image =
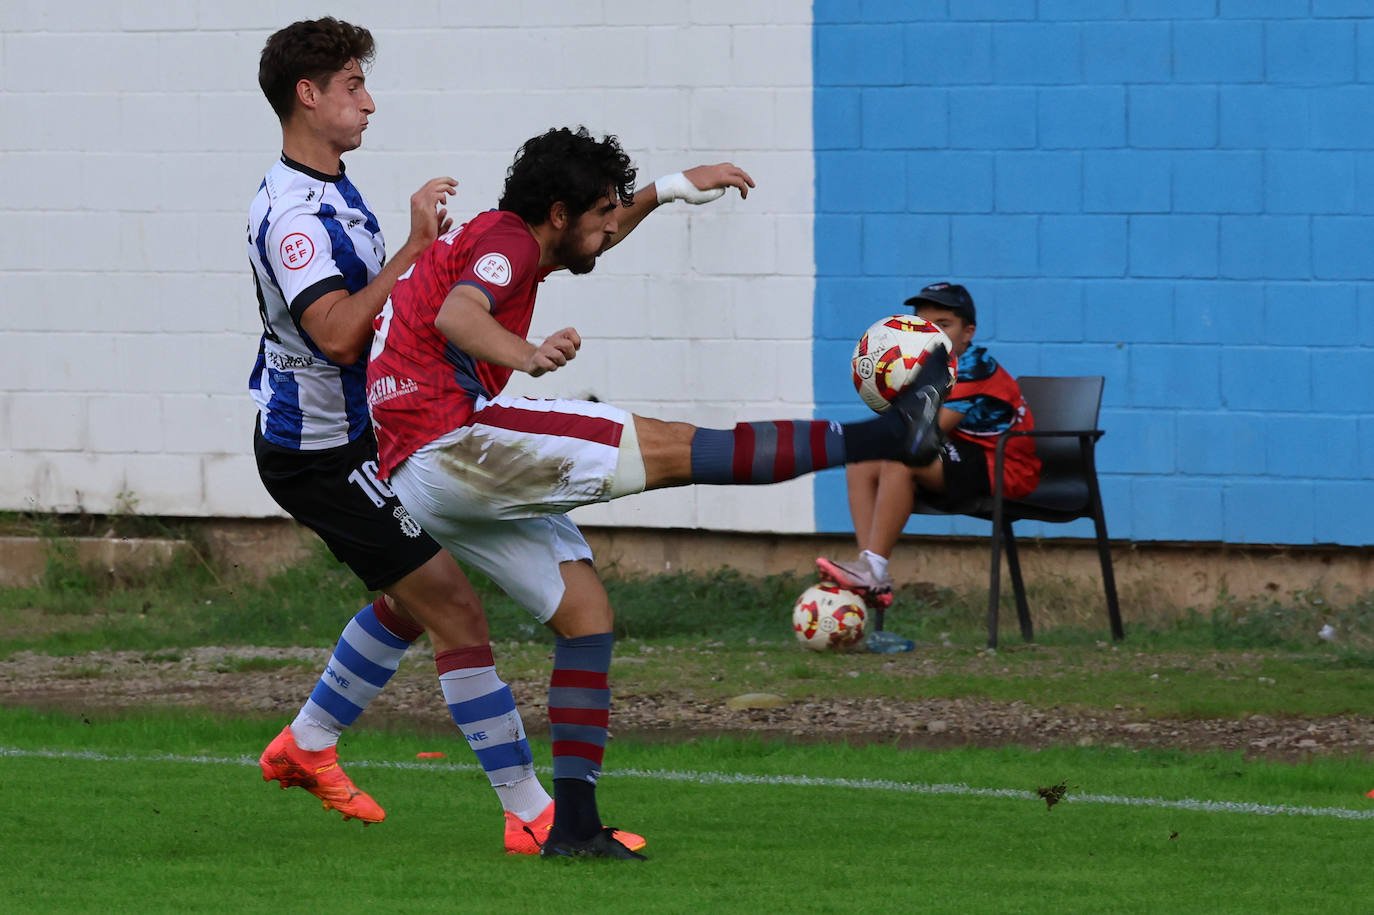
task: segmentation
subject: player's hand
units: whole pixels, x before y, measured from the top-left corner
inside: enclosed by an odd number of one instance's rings
[[[452,222],[444,205],[447,198],[456,192],[457,181],[450,177],[437,177],[428,182],[410,197],[411,231],[407,243],[423,250],[451,228]]]
[[[532,353],[526,365],[526,372],[533,377],[538,377],[545,373],[554,371],[574,358],[581,345],[581,337],[574,328],[568,327],[555,332],[545,339]]]
[[[712,201],[722,196],[729,187],[735,187],[739,191],[741,198],[747,198],[749,189],[755,186],[755,182],[749,174],[730,162],[713,165],[704,165],[658,179],[655,183],[659,204],[679,199],[697,205]]]

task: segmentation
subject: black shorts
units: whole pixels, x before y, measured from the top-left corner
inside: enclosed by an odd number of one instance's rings
[[[377,448],[371,432],[350,443],[336,448],[308,451],[279,447],[265,440],[257,427],[254,436],[254,449],[260,477],[272,498],[295,519],[318,534],[338,560],[347,565],[370,590],[381,590],[423,565],[441,550],[440,545],[426,534],[385,484],[377,479]]]
[[[956,506],[991,495],[991,489],[988,464],[988,454],[985,449],[967,440],[950,437],[941,446],[940,458],[943,464],[946,491],[938,494],[921,492],[917,498],[937,507]]]

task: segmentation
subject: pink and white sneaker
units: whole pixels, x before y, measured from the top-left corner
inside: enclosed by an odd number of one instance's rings
[[[821,557],[815,561],[821,579],[833,583],[862,597],[867,605],[873,609],[886,610],[894,601],[892,578],[879,579],[862,558],[853,562],[840,562]]]

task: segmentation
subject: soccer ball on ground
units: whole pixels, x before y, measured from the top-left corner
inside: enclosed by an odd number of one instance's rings
[[[950,339],[937,325],[912,315],[894,315],[875,322],[858,341],[851,362],[853,383],[864,403],[877,412],[887,412],[893,399],[910,385],[926,361],[939,353],[937,346],[944,346],[944,357],[948,360],[949,384],[954,385],[957,362]]]
[[[815,651],[846,650],[860,643],[864,635],[866,619],[866,606],[861,597],[832,583],[819,583],[806,589],[796,602],[793,609],[793,628],[799,642],[808,649]]]

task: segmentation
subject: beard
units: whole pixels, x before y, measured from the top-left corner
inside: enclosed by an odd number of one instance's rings
[[[556,245],[553,251],[556,262],[563,266],[573,275],[585,275],[594,269],[600,251],[590,254],[583,254],[574,248],[569,239],[564,238]]]

